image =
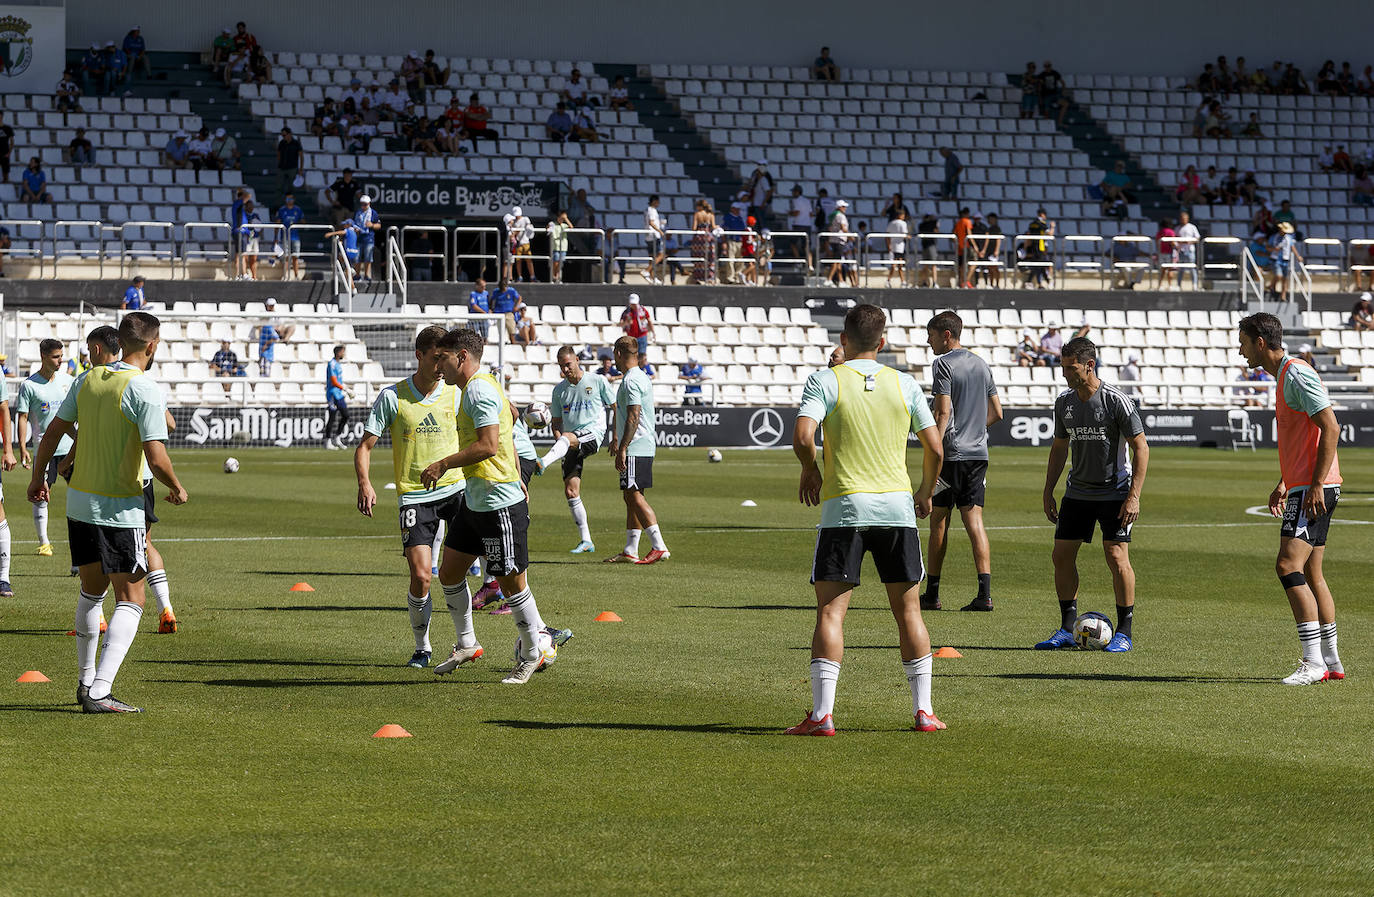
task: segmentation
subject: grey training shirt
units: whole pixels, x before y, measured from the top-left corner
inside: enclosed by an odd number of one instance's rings
[[[997,395],[997,389],[989,366],[982,358],[961,347],[936,358],[932,366],[932,396],[949,396],[952,404],[951,415],[944,437],[944,460],[988,460],[987,419],[989,399]]]
[[[1056,398],[1054,438],[1070,440],[1070,466],[1065,497],[1100,501],[1125,499],[1133,481],[1127,446],[1129,439],[1144,431],[1135,403],[1114,387],[1102,382],[1099,388],[1085,403],[1072,388],[1063,392]]]

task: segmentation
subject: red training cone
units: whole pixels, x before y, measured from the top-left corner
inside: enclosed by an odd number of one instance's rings
[[[298,582],[291,587],[288,591],[297,592],[312,592],[316,590],[306,582]]]
[[[20,675],[16,681],[19,683],[46,683],[51,681],[48,677],[41,672],[36,670],[29,670]]]
[[[604,611],[597,615],[594,619],[595,622],[623,622],[622,618],[615,613],[610,611]]]
[[[406,738],[413,737],[409,732],[399,725],[393,724],[385,724],[374,733],[372,737],[377,738]]]

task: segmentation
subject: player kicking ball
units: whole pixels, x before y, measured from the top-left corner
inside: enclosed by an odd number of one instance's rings
[[[1034,645],[1039,651],[1075,647],[1072,631],[1076,617],[1079,580],[1076,561],[1080,546],[1091,541],[1095,527],[1101,527],[1106,562],[1112,576],[1117,616],[1116,632],[1104,650],[1115,653],[1131,651],[1135,577],[1128,554],[1132,525],[1138,520],[1149,451],[1136,405],[1129,397],[1098,379],[1096,346],[1088,339],[1078,336],[1062,346],[1061,367],[1069,388],[1057,397],[1054,412],[1054,437],[1050,450],[1043,499],[1046,516],[1056,527],[1052,557],[1061,617],[1060,627],[1047,639]],[[1054,493],[1066,461],[1072,459],[1062,504],[1056,505]]]
[[[818,603],[810,666],[813,709],[800,723],[786,730],[787,735],[834,736],[833,708],[844,648],[843,623],[866,554],[871,554],[897,623],[901,662],[910,689],[915,730],[929,732],[947,728],[934,714],[931,698],[932,655],[929,637],[920,610],[919,585],[924,575],[917,519],[928,517],[943,455],[939,431],[920,388],[911,376],[880,364],[876,359],[884,344],[885,314],[874,305],[857,305],[847,313],[841,338],[846,360],[807,378],[792,443],[802,467],[798,497],[804,505],[822,508],[811,577]],[[916,433],[923,449],[921,485],[913,492],[907,468],[907,434]],[[816,433],[819,426],[824,432],[824,470],[817,463]]]
[[[431,589],[435,538],[442,524],[455,521],[465,483],[461,470],[450,470],[429,488],[421,483],[421,474],[434,460],[458,451],[457,411],[462,392],[443,382],[439,365],[445,351],[439,347],[447,329],[436,325],[423,328],[416,336],[414,349],[417,366],[413,375],[382,390],[375,400],[354,455],[358,511],[371,519],[378,498],[369,478],[372,452],[382,434],[390,432],[403,552],[411,575],[407,603],[415,648],[406,665],[418,669],[428,668],[433,653],[429,633],[432,611]],[[469,591],[465,577],[444,588],[444,597],[460,641],[471,620]],[[481,655],[480,646],[469,660]]]
[[[421,474],[421,484],[428,489],[439,483],[448,471],[461,468],[467,483],[456,517],[448,530],[439,576],[446,593],[460,585],[466,591],[465,576],[470,564],[482,554],[508,602],[519,636],[514,668],[503,680],[503,684],[523,685],[552,658],[554,649],[527,580],[529,511],[513,439],[515,421],[510,404],[498,380],[482,369],[483,337],[469,328],[449,331],[440,342],[440,368],[445,382],[463,390],[456,417],[460,450],[431,463]],[[450,659],[436,668],[435,673],[447,672],[483,654],[473,631],[471,603],[465,601],[466,611],[458,642]]]
[[[1323,574],[1322,566],[1329,527],[1340,495],[1341,477],[1337,452],[1340,430],[1326,390],[1315,370],[1301,359],[1285,353],[1281,323],[1274,315],[1259,313],[1239,321],[1240,352],[1250,368],[1261,367],[1276,379],[1275,404],[1281,479],[1269,497],[1268,505],[1272,515],[1282,518],[1276,572],[1288,598],[1297,627],[1302,653],[1299,668],[1282,680],[1284,684],[1299,686],[1346,678],[1338,653],[1334,600]]]
[[[585,459],[596,454],[605,441],[606,409],[616,405],[616,389],[601,375],[583,370],[575,349],[565,345],[557,352],[557,362],[564,379],[554,387],[552,394],[552,427],[557,439],[550,449],[539,462],[540,475],[560,459],[567,503],[579,535],[579,542],[570,552],[574,554],[595,552],[595,546],[592,540],[586,511],[580,496],[581,479]]]
[[[605,563],[629,563],[649,565],[671,558],[654,513],[643,492],[652,487],[652,466],[656,449],[655,419],[651,381],[642,369],[637,338],[623,335],[614,344],[614,360],[618,369],[625,372],[616,397],[614,428],[608,447],[615,460],[616,469],[620,472],[620,486],[627,511],[627,541],[621,553],[606,559]],[[641,559],[637,554],[642,532],[647,532],[651,540],[651,551]]]

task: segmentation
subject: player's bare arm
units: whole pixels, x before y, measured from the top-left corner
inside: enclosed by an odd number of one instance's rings
[[[378,440],[377,436],[367,433],[355,448],[354,466],[358,485],[357,506],[360,513],[369,518],[373,516],[373,510],[377,502],[377,496],[370,480],[370,465],[372,451]]]
[[[169,494],[165,500],[174,505],[180,505],[189,501],[189,495],[180,483],[174,471],[164,443],[160,440],[148,440],[143,443],[144,454],[149,468],[155,478],[169,488]]]
[[[27,412],[19,412],[15,418],[17,434],[17,441],[20,447],[20,464],[26,468],[30,467],[32,459],[27,445],[28,439],[27,425],[28,417]]]
[[[1057,503],[1054,496],[1054,492],[1068,457],[1070,445],[1068,439],[1054,439],[1051,445],[1047,465],[1047,474],[1043,497],[1044,510],[1048,520],[1052,523],[1058,523]]]
[[[935,395],[933,410],[935,421],[935,426],[939,439],[944,440],[952,414],[952,398],[948,395]]]
[[[618,471],[624,471],[627,466],[626,458],[629,444],[632,440],[633,435],[637,430],[641,412],[641,405],[629,405],[626,411],[625,428],[616,446],[615,453],[615,466]]]
[[[805,506],[817,506],[821,504],[820,496],[823,480],[823,474],[817,463],[815,437],[819,423],[812,418],[799,416],[794,426],[793,445],[794,453],[801,463],[802,469],[799,487],[799,501]]]
[[[988,411],[987,415],[986,426],[990,427],[1002,420],[1004,416],[1003,408],[1000,401],[1000,397],[996,395],[988,396]]]
[[[4,440],[3,451],[3,457],[0,461],[0,467],[5,471],[10,471],[16,466],[17,462],[12,449],[11,438],[11,419],[8,401],[0,401],[0,439]]]
[[[1282,516],[1287,497],[1287,485],[1281,480],[1270,495],[1268,502],[1269,510],[1272,516],[1277,518]]]
[[[46,481],[45,472],[63,436],[75,434],[75,424],[56,416],[47,429],[35,452],[33,472],[27,492],[29,501],[35,503],[49,500],[49,487]],[[73,450],[69,452],[68,458],[74,460],[75,453],[73,444]]]
[[[1131,438],[1130,443],[1132,458],[1132,485],[1127,497],[1122,504],[1119,518],[1124,526],[1132,525],[1139,517],[1140,507],[1140,497],[1143,489],[1148,463],[1149,449],[1145,435],[1143,432]]]
[[[917,435],[923,447],[922,480],[914,494],[915,511],[918,518],[923,519],[930,515],[932,508],[932,495],[941,470],[943,459],[943,437],[938,427],[931,426],[920,430]]]
[[[499,426],[493,425],[477,429],[476,438],[472,444],[460,451],[432,463],[421,473],[421,483],[427,489],[432,489],[447,470],[470,466],[495,457],[500,447]]]
[[[1310,418],[1320,431],[1316,457],[1310,485],[1304,498],[1304,510],[1310,519],[1324,516],[1326,512],[1324,484],[1335,459],[1339,437],[1339,425],[1332,409],[1327,407]]]

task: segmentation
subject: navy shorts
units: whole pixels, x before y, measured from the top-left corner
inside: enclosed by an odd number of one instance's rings
[[[953,460],[944,462],[933,496],[933,505],[940,508],[983,506],[985,498],[985,483],[988,460]]]
[[[399,510],[399,521],[403,545],[403,549],[420,546],[432,546],[440,521],[447,522],[451,528],[459,512],[462,489],[452,495],[429,502],[417,504],[401,506]]]
[[[1307,489],[1289,493],[1284,510],[1280,532],[1281,538],[1297,538],[1315,547],[1321,547],[1326,544],[1330,524],[1340,496],[1340,485],[1324,487],[1325,513],[1321,518],[1308,518],[1302,508]]]
[[[580,434],[578,434],[579,443],[578,448],[569,451],[562,460],[562,475],[565,480],[576,477],[581,477],[585,458],[598,453],[599,445],[597,441],[589,436],[585,438]]]
[[[864,553],[871,554],[882,583],[920,582],[925,574],[920,548],[919,532],[916,527],[870,526],[819,528],[812,568],[811,582],[840,582],[858,585]]]
[[[649,456],[626,456],[626,469],[620,473],[620,487],[623,491],[634,490],[644,491],[652,487],[653,483],[652,473],[653,457]]]
[[[1122,526],[1120,519],[1121,508],[1125,499],[1095,500],[1081,499],[1065,496],[1059,506],[1059,517],[1055,533],[1055,540],[1073,540],[1091,543],[1095,527],[1101,527],[1104,541],[1129,543],[1131,539],[1131,525]]]

